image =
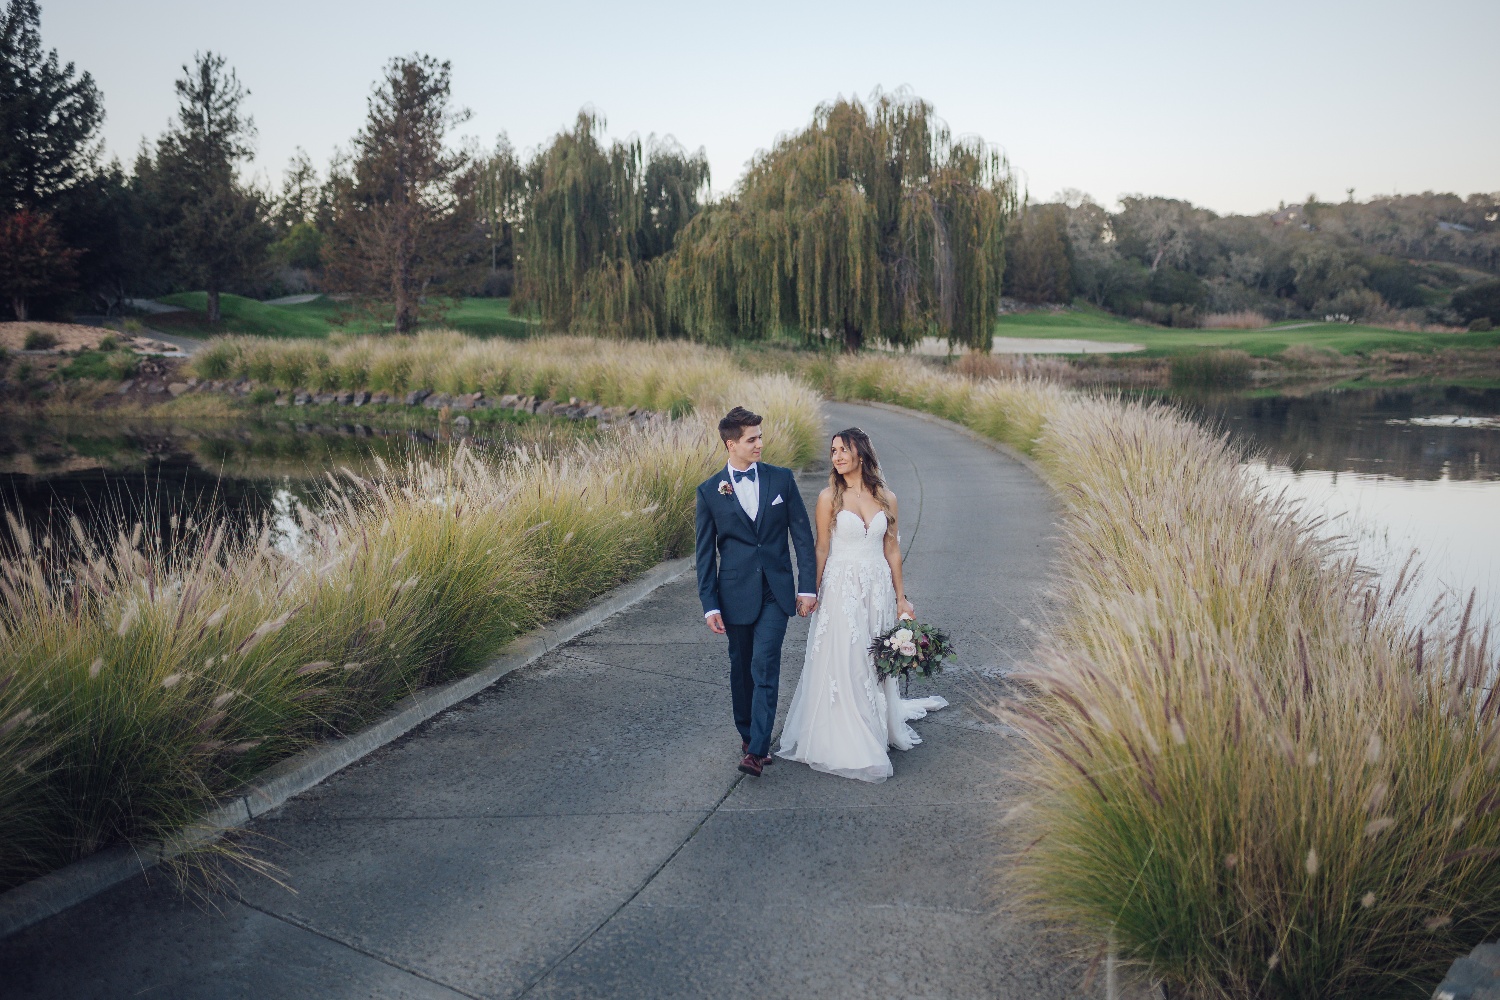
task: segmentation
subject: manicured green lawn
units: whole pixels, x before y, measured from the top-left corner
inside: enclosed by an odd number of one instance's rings
[[[343,321],[344,305],[323,295],[310,302],[293,305],[270,305],[256,300],[229,294],[221,294],[222,323],[216,326],[208,323],[206,317],[206,293],[188,292],[164,296],[159,301],[185,308],[188,312],[159,314],[146,319],[147,324],[165,332],[197,337],[234,333],[284,338],[324,337],[336,329],[358,332],[377,332],[390,326],[366,320]],[[509,314],[509,299],[487,298],[466,298],[440,322],[431,325],[454,329],[476,336],[527,337],[534,330],[533,324]]]
[[[1305,344],[1346,354],[1359,354],[1379,350],[1412,351],[1423,352],[1446,348],[1500,347],[1500,332],[1450,334],[1405,332],[1360,325],[1325,323],[1282,330],[1274,326],[1258,330],[1214,330],[1161,328],[1124,320],[1093,309],[1081,308],[1062,313],[1040,312],[1002,315],[994,332],[997,337],[1086,340],[1137,343],[1145,346],[1144,356],[1160,356],[1214,348],[1242,350],[1256,356],[1274,356],[1294,344]]]
[[[256,300],[229,294],[220,294],[222,322],[216,326],[208,323],[206,316],[206,294],[202,292],[188,292],[164,296],[159,301],[189,310],[184,313],[164,313],[147,318],[147,324],[168,333],[176,333],[188,336],[205,337],[226,333],[237,333],[286,338],[324,337],[330,328],[321,317],[299,313],[286,307],[270,306]]]

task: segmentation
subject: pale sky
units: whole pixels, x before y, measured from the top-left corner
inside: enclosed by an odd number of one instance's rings
[[[1118,0],[864,2],[616,3],[538,0],[525,4],[471,0],[275,0],[211,4],[196,0],[42,0],[42,43],[93,74],[105,97],[107,147],[128,163],[143,136],[159,136],[176,107],[172,83],[197,49],[223,53],[252,93],[246,104],[259,129],[255,170],[277,184],[295,147],[305,147],[320,167],[361,128],[370,87],[388,58],[420,51],[452,62],[455,101],[474,113],[461,131],[489,147],[501,130],[523,151],[545,142],[590,104],[607,117],[611,136],[666,134],[708,153],[716,193],[731,187],[754,152],[804,124],[821,101],[905,86],[930,102],[956,135],[978,135],[1004,149],[1036,200],[1078,187],[1108,205],[1125,192],[1177,196],[1222,212],[1259,212],[1315,193],[1326,200],[1415,191],[1500,192],[1498,0],[1290,0],[1123,3]]]

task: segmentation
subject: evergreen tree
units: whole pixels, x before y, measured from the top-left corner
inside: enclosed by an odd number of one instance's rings
[[[1003,157],[977,140],[954,140],[926,102],[902,95],[875,93],[868,107],[854,99],[819,107],[809,128],[783,139],[753,162],[735,198],[706,210],[685,227],[667,269],[666,287],[673,315],[688,329],[700,335],[757,335],[776,328],[800,328],[806,337],[835,336],[849,349],[857,349],[869,338],[905,345],[932,333],[957,344],[989,349],[1002,284],[1005,228],[1015,206],[1013,178]]]
[[[154,163],[143,156],[136,166],[163,253],[179,282],[206,291],[208,321],[220,322],[220,293],[229,287],[261,276],[272,235],[267,219],[269,207],[263,197],[240,182],[236,168],[252,158],[253,120],[242,116],[241,105],[247,93],[222,57],[210,52],[196,57],[193,67],[183,66],[183,77],[175,83],[179,104],[177,123],[159,140]]]
[[[77,74],[73,64],[60,65],[56,50],[43,53],[39,30],[39,8],[35,0],[12,0],[0,14],[0,211],[20,210],[51,211],[60,196],[91,175],[99,150],[96,134],[104,116],[100,95],[89,73]]]
[[[672,332],[664,308],[661,265],[684,224],[697,213],[710,178],[704,151],[689,154],[671,140],[614,142],[606,149],[598,138],[606,123],[596,114],[581,111],[572,131],[562,133],[528,165],[525,177],[525,217],[518,249],[519,275],[515,301],[522,308],[536,308],[545,323],[559,329],[649,337]]]
[[[331,183],[332,218],[322,251],[328,287],[359,295],[391,316],[397,333],[415,330],[425,308],[429,315],[436,311],[435,296],[458,293],[470,282],[484,255],[482,235],[475,219],[469,157],[443,147],[448,128],[467,119],[468,113],[450,106],[450,64],[421,55],[392,60],[369,100],[366,126],[354,142],[353,157],[335,167]]]

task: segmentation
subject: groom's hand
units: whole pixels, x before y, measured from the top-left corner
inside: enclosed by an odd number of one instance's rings
[[[710,631],[715,634],[722,635],[726,634],[726,630],[721,613],[716,612],[706,616],[706,622]]]
[[[799,616],[806,617],[813,613],[816,609],[818,604],[817,598],[813,596],[799,596],[797,599],[797,611]]]

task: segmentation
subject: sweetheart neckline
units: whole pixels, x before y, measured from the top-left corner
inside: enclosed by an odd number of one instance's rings
[[[861,522],[864,530],[864,534],[868,537],[875,516],[882,516],[886,513],[883,509],[877,510],[875,514],[871,517],[868,523],[856,512],[846,507],[839,509],[838,514],[849,513]]]

